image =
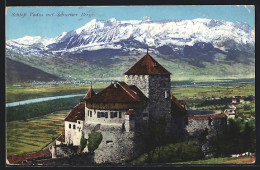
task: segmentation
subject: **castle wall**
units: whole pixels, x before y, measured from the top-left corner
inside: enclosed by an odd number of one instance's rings
[[[99,146],[94,152],[95,152],[94,157],[94,162],[97,163],[121,163],[132,159],[139,154],[140,154],[140,150],[141,149],[137,148],[140,143],[138,140],[140,139],[135,136],[136,133],[134,131],[130,131],[128,132],[123,129],[122,126],[114,126],[108,125],[102,124],[104,125],[101,125],[99,130],[96,131],[101,133],[103,138]],[[86,130],[89,134],[92,130]]]
[[[122,124],[124,122],[126,110],[106,110],[90,109],[86,107],[85,108],[85,119],[86,123],[120,123]],[[101,117],[101,111],[104,116],[105,114],[105,117]],[[98,114],[100,114],[100,117],[98,117]],[[107,118],[106,116],[107,114]]]
[[[170,104],[170,75],[125,75],[125,82],[129,85],[134,85],[138,87],[149,99],[148,106],[148,110],[149,116],[151,116],[155,118],[156,119],[162,115],[165,114],[169,114],[170,112],[171,105]]]
[[[125,83],[129,85],[134,85],[140,89],[147,98],[149,98],[149,75],[125,75]]]
[[[170,112],[171,107],[170,98],[170,75],[149,75],[149,100],[149,114],[156,119],[162,115],[167,114],[167,116]]]
[[[186,127],[186,129],[190,137],[191,136],[192,138],[196,138],[201,132],[207,128],[209,133],[209,136],[216,135],[214,134],[222,132],[225,128],[226,130],[227,124],[227,117],[220,117],[222,118],[217,118],[211,119],[211,120],[207,118],[203,119],[188,119]]]
[[[80,141],[81,137],[84,124],[84,121],[77,120],[79,121],[75,122],[71,122],[65,121],[65,125],[64,123],[65,129],[65,143],[69,144],[73,143],[71,144],[78,146],[80,145]]]

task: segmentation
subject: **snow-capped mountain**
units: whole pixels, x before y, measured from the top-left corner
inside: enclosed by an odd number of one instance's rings
[[[152,51],[164,46],[169,46],[174,51],[182,49],[185,46],[192,46],[195,44],[200,42],[209,43],[215,48],[225,51],[231,48],[235,48],[239,46],[254,46],[255,38],[254,30],[250,28],[247,24],[236,23],[220,20],[202,19],[171,21],[153,21],[148,17],[144,17],[144,20],[136,20],[120,21],[113,18],[106,21],[98,21],[94,19],[77,29],[69,32],[64,32],[56,38],[47,38],[26,36],[22,38],[13,40],[8,40],[6,44],[7,49],[10,49],[23,54],[32,55],[37,55],[47,53],[55,54],[56,53],[80,53],[84,51],[90,51],[102,49],[119,49],[131,52],[132,50],[141,51],[148,46]],[[135,44],[142,45],[143,48],[133,45]],[[230,46],[230,44],[231,40],[234,45]]]
[[[246,24],[240,23],[235,23],[222,20],[202,19],[170,21],[170,20],[153,21],[148,17],[144,17],[143,20],[136,20],[120,21],[113,18],[106,21],[98,21],[94,19],[77,29],[68,32],[64,32],[55,38],[37,37],[26,36],[18,39],[6,41],[6,57],[29,65],[64,79],[70,78],[79,79],[112,79],[120,77],[126,71],[146,53],[147,48],[149,48],[149,52],[154,57],[171,72],[174,80],[199,78],[205,79],[214,78],[239,77],[250,78],[254,77],[255,59],[255,31]]]

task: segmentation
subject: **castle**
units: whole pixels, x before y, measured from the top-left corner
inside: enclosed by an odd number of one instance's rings
[[[206,113],[202,112],[196,113],[187,110],[185,101],[180,101],[171,94],[170,73],[153,58],[148,53],[142,58],[126,72],[124,74],[125,82],[120,82],[114,81],[108,87],[96,94],[91,86],[84,98],[84,102],[80,103],[74,107],[64,120],[65,134],[61,135],[56,141],[56,145],[52,152],[52,157],[57,157],[67,155],[58,147],[64,144],[71,144],[75,146],[79,146],[82,132],[85,134],[85,138],[88,139],[88,135],[93,131],[102,133],[102,140],[99,146],[95,151],[94,162],[99,163],[111,162],[114,163],[121,163],[132,159],[140,154],[142,149],[140,142],[140,136],[142,132],[147,124],[149,118],[156,120],[163,116],[166,116],[166,133],[170,139],[172,137],[184,136],[188,138],[193,137],[200,131],[208,128],[210,132],[221,130],[225,128],[227,119],[225,115],[220,113]],[[88,152],[87,146],[82,152]]]

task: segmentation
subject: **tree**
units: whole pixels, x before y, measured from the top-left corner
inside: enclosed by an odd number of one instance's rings
[[[89,133],[88,144],[88,148],[89,152],[94,152],[94,150],[96,150],[101,142],[103,138],[101,133],[99,132],[91,131],[90,135]]]
[[[166,141],[166,137],[165,133],[166,127],[166,115],[159,117],[158,121],[155,120],[151,117],[149,117],[147,126],[142,135],[142,140],[144,148],[144,150],[147,154],[147,158],[149,163],[150,163],[154,162],[153,158],[156,151],[155,147],[156,148],[157,147],[158,154],[157,161],[160,161],[161,157],[161,147]]]
[[[209,133],[208,132],[208,128],[207,128],[201,132],[198,136],[199,143],[202,145],[206,143],[207,141],[207,136]]]
[[[82,134],[80,142],[80,152],[82,152],[86,146],[87,144],[87,139],[85,139],[85,135],[83,131]]]
[[[255,138],[254,137],[255,135],[252,127],[250,127],[248,122],[246,122],[244,130],[242,135],[243,139],[243,151],[245,152],[250,151],[255,152],[254,142]]]

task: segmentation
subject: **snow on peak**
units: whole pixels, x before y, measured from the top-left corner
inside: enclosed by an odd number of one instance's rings
[[[148,16],[144,16],[142,19],[142,22],[150,22],[151,20],[152,19]]]
[[[80,34],[83,30],[90,29],[92,28],[96,25],[97,21],[96,19],[92,19],[91,21],[87,23],[83,26],[75,30],[77,34]]]
[[[178,20],[174,21],[170,20],[160,21],[155,21],[151,22],[151,17],[146,16],[141,20],[133,20],[119,21],[114,18],[104,21],[98,21],[93,19],[80,28],[68,32],[64,32],[54,39],[42,38],[39,36],[36,37],[26,36],[20,39],[12,40],[13,48],[15,44],[25,45],[29,45],[37,43],[41,43],[45,46],[54,42],[60,50],[77,49],[86,48],[90,49],[105,48],[118,48],[117,44],[121,41],[127,40],[136,41],[151,46],[159,47],[165,45],[183,46],[187,45],[191,46],[198,42],[211,43],[214,47],[219,48],[218,44],[223,43],[226,39],[231,39],[237,43],[242,44],[254,44],[254,39],[255,35],[253,30],[245,24],[241,24],[220,20],[200,18],[189,20]],[[55,51],[55,45],[51,48]],[[7,41],[10,45],[10,41]]]

